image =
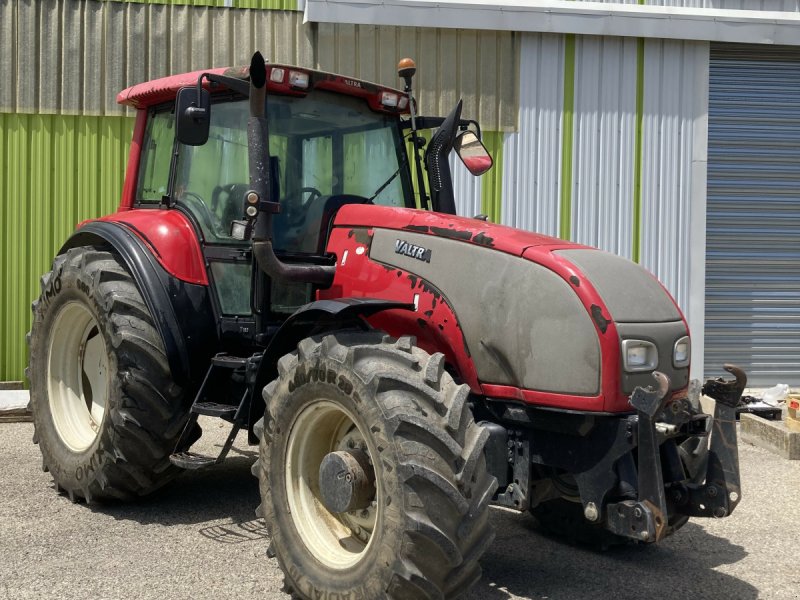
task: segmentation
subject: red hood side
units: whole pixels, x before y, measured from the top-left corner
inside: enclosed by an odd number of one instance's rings
[[[552,237],[475,219],[416,209],[398,208],[370,205],[345,205],[338,212],[334,222],[335,226],[365,227],[370,228],[376,227],[451,238],[486,247],[517,256],[522,256],[527,249],[532,249],[528,254],[548,254],[556,249],[587,248],[582,245]]]

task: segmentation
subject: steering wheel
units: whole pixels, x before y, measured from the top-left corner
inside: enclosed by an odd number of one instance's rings
[[[308,186],[300,188],[295,197],[300,201],[296,202],[286,202],[286,223],[291,226],[297,226],[302,224],[307,217],[308,211],[313,203],[323,196],[322,192],[316,188]],[[308,194],[308,196],[303,202],[304,194]]]
[[[322,193],[318,189],[313,187],[308,186],[306,187],[302,187],[299,192],[301,200],[304,194],[309,194],[308,198],[303,203],[302,201],[301,205],[302,210],[306,210],[311,204],[319,198],[322,197]]]

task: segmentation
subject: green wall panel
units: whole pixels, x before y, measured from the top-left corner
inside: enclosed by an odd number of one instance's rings
[[[297,0],[100,0],[109,2],[113,1],[118,2],[126,2],[144,4],[156,4],[179,5],[222,7],[285,10],[297,10]]]
[[[134,119],[126,117],[97,117],[0,113],[0,275],[0,380],[23,380],[27,357],[25,338],[31,321],[30,303],[38,296],[39,276],[49,269],[54,255],[80,221],[115,211],[119,203]]]

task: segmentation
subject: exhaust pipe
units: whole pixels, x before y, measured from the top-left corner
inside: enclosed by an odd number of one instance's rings
[[[266,116],[266,88],[267,77],[265,61],[260,52],[256,52],[251,59],[250,72],[250,89],[249,98],[250,116],[248,122],[248,153],[250,184],[251,191],[246,195],[248,204],[258,208],[253,231],[253,254],[260,269],[271,278],[284,281],[314,284],[327,287],[332,283],[335,272],[335,266],[304,264],[287,264],[280,260],[274,252],[273,241],[272,216],[279,212],[280,205],[270,198],[270,166],[268,123]]]

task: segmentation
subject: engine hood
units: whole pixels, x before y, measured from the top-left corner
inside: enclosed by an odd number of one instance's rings
[[[395,271],[399,281],[410,281],[409,291],[416,306],[420,289],[432,286],[453,309],[464,337],[465,346],[484,393],[563,407],[592,406],[594,410],[618,411],[628,409],[627,396],[635,385],[652,384],[649,372],[630,377],[621,370],[620,341],[626,337],[651,339],[664,349],[665,363],[657,365],[673,379],[673,390],[686,386],[689,372],[671,373],[671,344],[687,333],[684,319],[669,294],[648,271],[628,260],[587,246],[474,219],[407,209],[359,206],[342,208],[334,223],[365,243],[369,261]],[[357,265],[348,260],[336,270],[345,278],[352,277]],[[422,322],[428,313],[420,309]]]

